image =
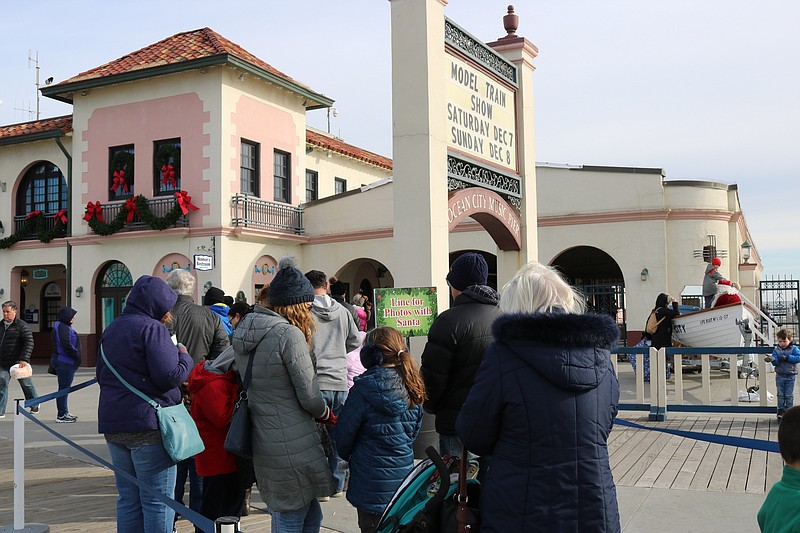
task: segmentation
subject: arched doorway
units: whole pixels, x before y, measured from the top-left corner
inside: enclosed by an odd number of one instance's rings
[[[600,249],[589,246],[579,246],[562,252],[551,261],[550,265],[558,269],[572,286],[579,290],[586,298],[587,308],[591,311],[611,316],[620,328],[620,338],[622,343],[626,343],[626,323],[625,290],[624,278],[621,269],[612,256]]]
[[[60,285],[56,282],[51,282],[44,286],[41,295],[41,321],[40,332],[44,332],[51,331],[58,319],[58,311],[62,305],[62,291]]]
[[[126,266],[120,262],[110,262],[105,265],[98,276],[95,290],[97,315],[97,332],[100,336],[111,322],[122,313],[128,295],[133,285],[132,275]]]

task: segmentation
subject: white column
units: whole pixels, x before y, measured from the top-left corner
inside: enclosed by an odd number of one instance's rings
[[[499,252],[498,263],[498,285],[502,286],[520,266],[532,260],[538,260],[537,209],[534,120],[534,103],[533,76],[535,68],[533,62],[538,53],[537,47],[523,37],[511,37],[498,40],[487,44],[518,68],[518,89],[516,95],[517,137],[518,141],[517,152],[519,171],[522,181],[521,244],[522,248],[520,252]]]
[[[436,286],[438,290],[438,304],[440,312],[448,306],[448,290],[445,280],[449,267],[448,223],[447,214],[446,118],[444,30],[444,0],[391,0],[393,151],[393,187],[395,260],[393,266],[395,286]]]

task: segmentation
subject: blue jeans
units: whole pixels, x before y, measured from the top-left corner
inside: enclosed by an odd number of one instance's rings
[[[5,369],[0,369],[0,415],[6,415],[6,409],[11,379],[9,371]],[[31,378],[25,378],[13,381],[18,381],[23,393],[25,399],[31,399],[37,397],[37,393]]]
[[[342,492],[344,489],[345,478],[346,474],[342,459],[339,457],[335,437],[335,431],[332,431],[328,425],[326,427],[331,440],[333,451],[332,456],[328,458],[329,465],[334,478],[336,482],[336,492]],[[333,413],[338,417],[343,407],[347,397],[348,391],[339,391],[323,390],[321,393],[324,400]]]
[[[120,476],[115,476],[118,494],[117,503],[117,533],[172,533],[174,517],[174,510],[147,492],[139,490],[138,486],[124,479]],[[176,474],[176,467],[161,444],[130,447],[107,442],[113,465],[117,468],[135,477],[142,482],[154,488],[160,493],[171,499],[174,495]]]
[[[793,394],[796,375],[792,374],[780,374],[776,373],[776,384],[778,401],[777,406],[778,412],[782,413],[789,409],[793,404]]]
[[[439,452],[443,457],[446,453],[452,457],[461,457],[462,453],[462,444],[457,435],[445,435],[439,434]],[[479,457],[469,451],[467,456],[468,460],[473,460]]]
[[[203,478],[197,474],[196,470],[194,456],[177,464],[177,473],[174,498],[177,501],[183,503],[183,498],[185,491],[185,483],[188,476],[189,479],[189,508],[199,513],[201,512],[202,504],[203,482]]]
[[[78,366],[71,363],[56,361],[53,365],[57,372],[58,390],[68,389],[72,385]],[[56,398],[57,413],[58,417],[69,414],[68,403],[68,395],[67,395]]]
[[[322,510],[318,501],[314,499],[307,505],[299,510],[286,512],[279,512],[271,511],[271,533],[319,533],[322,521]]]

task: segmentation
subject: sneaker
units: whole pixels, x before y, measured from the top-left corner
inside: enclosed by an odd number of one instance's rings
[[[344,492],[342,491],[340,491],[335,493],[330,497],[337,498],[344,496]]]
[[[6,415],[4,414],[0,414],[0,419],[2,419],[6,417]]]
[[[56,420],[56,423],[75,423],[77,419],[76,417],[73,417],[67,414],[67,415],[58,416]]]
[[[330,497],[328,496],[322,496],[324,497],[319,497],[316,499],[320,502],[326,502],[330,501]]]
[[[30,413],[33,414],[38,414],[40,409],[39,405],[37,405],[30,408]]]

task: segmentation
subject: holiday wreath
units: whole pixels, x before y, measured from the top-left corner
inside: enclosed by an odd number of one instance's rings
[[[180,146],[174,143],[164,143],[158,149],[154,157],[156,167],[160,173],[162,186],[169,186],[173,189],[177,189],[180,178]]]

